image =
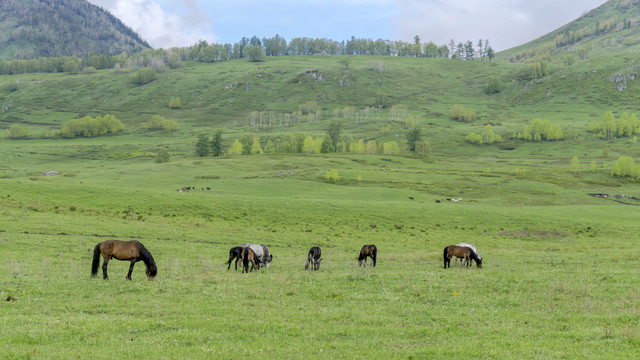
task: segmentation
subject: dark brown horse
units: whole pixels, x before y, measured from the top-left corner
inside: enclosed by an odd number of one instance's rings
[[[359,266],[363,266],[366,267],[366,262],[368,256],[372,259],[373,267],[376,267],[377,249],[375,245],[366,245],[364,246],[363,246],[359,255],[358,262]]]
[[[450,267],[451,258],[455,256],[457,258],[464,259],[467,267],[471,266],[471,260],[476,261],[477,268],[482,268],[482,260],[471,248],[463,246],[458,246],[452,245],[444,248],[443,258],[444,260],[444,268]]]
[[[259,259],[256,255],[254,251],[249,247],[243,247],[241,253],[241,258],[243,266],[243,272],[249,273],[249,271],[253,271],[255,269],[256,271],[259,270]],[[249,262],[251,262],[252,266],[251,270],[249,270]]]
[[[238,262],[241,258],[242,247],[238,246],[230,249],[229,254],[229,260],[225,263],[228,264],[228,270],[230,269],[230,265],[235,258],[235,269],[237,272],[237,266]]]
[[[111,258],[119,260],[127,260],[131,261],[126,280],[131,280],[131,276],[135,263],[142,260],[146,266],[146,275],[150,281],[157,275],[157,270],[155,262],[149,251],[138,241],[129,241],[107,240],[96,245],[94,249],[92,268],[92,277],[97,275],[101,254],[104,260],[102,267],[104,279],[108,279],[107,270],[108,263]]]

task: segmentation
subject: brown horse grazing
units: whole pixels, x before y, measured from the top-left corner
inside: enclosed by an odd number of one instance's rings
[[[472,249],[468,247],[451,245],[444,248],[443,258],[444,260],[444,268],[450,267],[451,257],[463,258],[467,267],[471,266],[470,265],[472,260],[476,261],[477,267],[482,269],[482,260]]]
[[[358,260],[358,264],[362,267],[362,266],[366,267],[366,263],[367,257],[371,257],[373,263],[373,267],[376,267],[377,249],[375,245],[366,245],[362,247]]]
[[[242,248],[240,259],[241,258],[243,266],[243,272],[249,273],[249,271],[253,271],[255,269],[256,271],[259,270],[259,259],[256,255],[254,251],[249,247]],[[252,266],[251,270],[249,270],[249,262],[251,262]]]
[[[92,277],[97,275],[101,254],[104,259],[102,267],[104,279],[108,279],[107,270],[108,263],[111,258],[119,260],[130,260],[131,262],[128,274],[127,273],[126,280],[131,280],[131,276],[135,263],[142,260],[146,266],[146,274],[149,280],[153,280],[157,273],[155,261],[149,251],[138,241],[129,241],[107,240],[96,245],[94,249],[92,268]]]

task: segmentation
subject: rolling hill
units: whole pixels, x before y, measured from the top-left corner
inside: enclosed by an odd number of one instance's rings
[[[617,52],[636,51],[636,46],[640,39],[637,33],[638,23],[640,19],[640,3],[636,0],[609,0],[597,8],[585,13],[577,19],[545,35],[526,43],[498,53],[497,58],[501,60],[530,62],[540,59],[545,59],[564,63],[566,54],[573,54],[578,58],[584,59],[602,56],[610,56]]]
[[[75,55],[81,57],[94,53],[109,55],[116,55],[124,52],[131,54],[151,47],[133,31],[112,15],[101,8],[91,4],[84,0],[35,0],[31,1],[13,0],[0,1],[0,60],[15,59],[28,59],[42,57],[58,57]]]

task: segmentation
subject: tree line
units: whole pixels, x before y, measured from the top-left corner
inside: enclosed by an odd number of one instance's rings
[[[222,44],[212,43],[202,40],[191,46],[166,49],[148,49],[140,51],[122,52],[116,55],[107,55],[94,51],[81,56],[63,56],[39,57],[28,59],[5,60],[0,62],[0,75],[10,75],[28,73],[57,73],[62,72],[77,73],[89,68],[96,70],[151,67],[157,71],[180,67],[183,61],[193,61],[208,63],[246,58],[255,61],[261,61],[270,56],[319,55],[365,55],[446,58],[462,60],[492,60],[494,55],[488,39],[478,41],[476,48],[470,40],[464,43],[456,43],[453,39],[449,44],[437,45],[433,42],[421,43],[418,36],[411,42],[385,40],[381,39],[376,40],[353,37],[346,41],[302,37],[293,39],[288,42],[278,35],[270,38],[246,37],[233,44]]]
[[[599,138],[608,139],[634,136],[640,134],[640,122],[635,114],[630,114],[626,112],[622,113],[617,121],[612,111],[608,111],[603,117],[602,121],[598,123],[593,123],[589,125],[589,131],[594,132]]]
[[[246,134],[236,139],[227,148],[226,154],[231,156],[238,155],[283,154],[309,154],[332,153],[379,154],[390,155],[412,155],[422,157],[430,157],[431,152],[430,143],[423,141],[420,128],[412,129],[406,132],[404,139],[397,141],[377,141],[373,139],[369,140],[342,136],[342,125],[338,122],[332,122],[324,136],[316,136],[294,133],[285,136],[272,138],[268,137],[259,137],[253,134]],[[200,157],[225,155],[222,134],[222,130],[218,130],[211,136],[204,134],[200,134],[195,144],[195,154]]]
[[[597,24],[575,29],[567,30],[558,34],[552,41],[547,41],[532,49],[528,49],[517,53],[510,57],[510,62],[527,61],[548,60],[552,52],[558,48],[574,44],[588,37],[593,36],[603,35],[617,29],[624,29],[632,27],[632,20],[624,20],[621,24],[618,20],[618,16],[615,16],[603,21],[599,21]]]

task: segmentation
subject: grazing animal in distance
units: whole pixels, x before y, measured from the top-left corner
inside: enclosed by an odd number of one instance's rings
[[[243,267],[243,273],[255,270],[258,271],[259,269],[259,262],[258,258],[253,250],[249,247],[243,247],[241,252],[241,256]],[[250,270],[249,269],[249,262],[251,262],[252,266]]]
[[[130,241],[108,240],[95,245],[92,266],[92,277],[97,275],[101,254],[104,259],[102,267],[103,273],[103,279],[108,279],[107,270],[108,264],[111,258],[119,260],[127,260],[131,261],[126,280],[131,280],[131,276],[135,263],[142,260],[146,266],[146,275],[150,281],[157,275],[157,268],[154,260],[150,252],[138,241]]]
[[[457,246],[468,247],[472,249],[476,254],[480,260],[482,260],[482,256],[480,256],[478,251],[477,250],[475,245],[470,243],[459,243],[455,245]],[[460,259],[460,263],[462,267],[462,259]],[[471,258],[470,261],[473,261]]]
[[[358,258],[358,262],[359,266],[363,266],[366,267],[366,262],[368,256],[372,259],[373,267],[377,266],[376,265],[377,253],[377,249],[375,245],[364,245],[362,248]]]
[[[470,264],[469,258],[475,260],[478,268],[482,268],[482,261],[472,249],[468,247],[458,246],[452,245],[444,248],[443,256],[444,264],[444,268],[450,267],[451,258],[454,256],[458,258],[464,258],[468,268]]]
[[[319,269],[322,258],[321,257],[321,251],[320,247],[315,246],[310,249],[308,254],[307,259],[305,266],[306,271],[309,267],[310,264],[312,266],[312,270],[316,271]]]
[[[269,268],[270,264],[272,261],[273,257],[270,253],[266,246],[261,244],[243,244],[242,247],[250,247],[254,252],[259,260],[262,267]]]
[[[230,265],[235,258],[235,270],[237,270],[237,265],[241,255],[242,247],[238,246],[230,249],[229,254],[229,260],[224,264],[228,264],[228,270],[230,269]]]

